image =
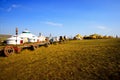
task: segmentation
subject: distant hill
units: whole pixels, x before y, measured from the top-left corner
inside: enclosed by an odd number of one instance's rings
[[[4,34],[0,34],[0,42],[7,39],[8,38],[9,38],[13,35]]]

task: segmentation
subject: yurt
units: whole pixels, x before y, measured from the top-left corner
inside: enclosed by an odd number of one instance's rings
[[[24,44],[26,42],[37,42],[38,41],[38,37],[33,34],[29,31],[27,30],[25,30],[22,32],[23,33],[18,36],[22,39],[23,39]]]
[[[59,41],[59,37],[53,37],[49,40],[50,42],[51,43],[58,42]]]
[[[74,38],[74,39],[81,40],[84,38],[79,34],[77,34]]]
[[[8,38],[7,40],[7,44],[14,44],[12,45],[16,44],[20,44],[28,42],[37,42],[39,38],[33,34],[29,31],[28,30],[24,30],[20,35],[16,36],[17,35],[10,37],[12,38]]]
[[[19,37],[15,35],[16,36],[13,36],[7,39],[7,44],[13,44],[11,45],[22,44],[23,42],[23,40]]]
[[[47,37],[43,36],[40,32],[39,34],[38,39],[39,42],[44,42],[46,38]]]

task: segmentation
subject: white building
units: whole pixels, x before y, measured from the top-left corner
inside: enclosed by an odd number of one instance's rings
[[[16,36],[13,36],[7,39],[7,44],[11,44],[15,45],[18,44],[22,44],[23,42],[23,40],[19,37],[15,35]]]
[[[38,37],[33,34],[29,31],[27,30],[25,30],[21,33],[23,34],[18,35],[22,40],[23,38],[23,43],[30,42],[37,42],[38,41]]]
[[[29,31],[28,30],[24,30],[20,35],[16,36],[12,36],[12,37],[7,39],[7,44],[11,44],[15,45],[16,44],[20,44],[28,42],[36,42],[40,39],[38,37],[33,34]],[[17,40],[17,41],[16,42],[16,40]]]

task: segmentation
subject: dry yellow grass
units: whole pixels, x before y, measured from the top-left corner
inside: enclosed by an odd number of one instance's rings
[[[23,51],[19,54],[15,54],[9,57],[0,57],[0,80],[118,80],[120,77],[120,46],[120,39],[106,39],[104,40],[91,40],[73,41],[69,41],[63,44],[54,45],[50,45],[48,48],[44,47],[41,47],[35,50],[36,51],[25,50]]]

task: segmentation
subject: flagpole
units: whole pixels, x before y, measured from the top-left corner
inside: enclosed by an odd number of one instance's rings
[[[16,26],[16,47],[17,45],[17,40],[18,32],[18,28]]]

